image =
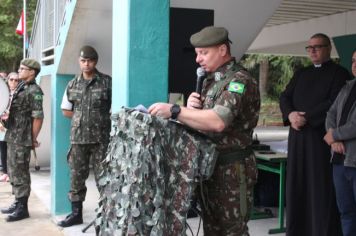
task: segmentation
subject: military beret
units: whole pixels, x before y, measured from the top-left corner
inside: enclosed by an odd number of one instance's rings
[[[217,45],[222,44],[228,41],[231,42],[228,37],[228,32],[225,28],[221,27],[220,27],[209,26],[204,28],[200,31],[194,34],[190,37],[190,41],[193,46],[196,47],[208,47]]]
[[[96,59],[97,61],[98,57],[98,54],[96,50],[93,47],[86,45],[84,46],[80,49],[80,57],[85,58],[92,59]]]
[[[40,63],[33,59],[27,58],[25,59],[23,59],[20,64],[28,67],[32,69],[38,70],[39,71],[41,70],[41,66]]]

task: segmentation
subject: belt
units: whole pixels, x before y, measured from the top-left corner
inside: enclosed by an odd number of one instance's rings
[[[235,150],[231,152],[227,153],[220,153],[217,160],[217,165],[226,165],[234,163],[234,162],[242,160],[247,157],[254,153],[252,149],[248,147],[249,148],[243,149]]]

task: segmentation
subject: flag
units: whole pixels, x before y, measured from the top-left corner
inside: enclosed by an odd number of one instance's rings
[[[16,34],[20,35],[24,35],[24,12],[22,11],[20,19],[16,29]]]
[[[228,89],[228,91],[237,93],[241,94],[243,93],[245,89],[245,85],[243,83],[237,82],[230,82]]]

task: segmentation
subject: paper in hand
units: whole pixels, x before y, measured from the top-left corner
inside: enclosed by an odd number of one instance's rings
[[[148,109],[144,106],[141,104],[138,105],[133,109],[144,113],[148,113]]]

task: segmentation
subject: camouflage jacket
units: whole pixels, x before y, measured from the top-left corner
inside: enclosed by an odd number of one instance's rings
[[[13,96],[10,108],[9,117],[7,123],[6,121],[7,131],[5,137],[5,141],[9,143],[21,145],[26,146],[32,146],[32,119],[35,118],[43,119],[44,116],[43,111],[43,93],[41,88],[37,85],[35,80],[26,83],[22,81],[19,84]]]
[[[217,143],[219,151],[244,148],[252,143],[252,136],[253,130],[257,123],[259,114],[260,104],[260,98],[258,84],[256,80],[250,76],[248,72],[241,66],[236,63],[235,59],[232,60],[223,65],[214,73],[209,73],[203,84],[202,95],[203,109],[213,109],[225,123],[226,127],[224,131],[220,133],[209,132],[207,135],[213,139]]]
[[[87,81],[80,75],[76,77],[68,83],[67,90],[66,88],[68,101],[73,104],[73,111],[74,113],[71,122],[71,132],[70,139],[72,144],[104,143],[109,141],[111,123],[110,118],[112,83],[111,77],[96,71],[92,80]]]
[[[96,225],[100,226],[100,235],[185,235],[186,229],[186,217],[190,204],[190,199],[199,179],[207,179],[212,174],[217,156],[214,144],[206,137],[195,131],[187,129],[182,125],[157,117],[135,111],[122,109],[117,116],[113,116],[113,128],[107,156],[103,166],[105,170],[99,179],[100,193],[99,207],[97,211]]]

